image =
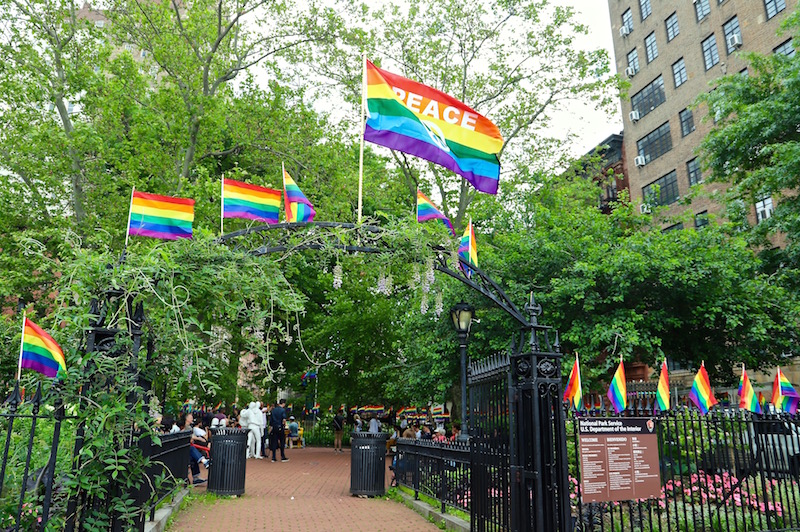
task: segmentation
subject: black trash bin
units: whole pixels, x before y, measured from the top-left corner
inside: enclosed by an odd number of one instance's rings
[[[382,496],[385,492],[385,478],[386,466],[385,462],[386,450],[386,443],[390,435],[386,433],[374,433],[352,432],[351,437],[351,495]]]
[[[248,430],[233,428],[210,429],[212,434],[211,447],[211,466],[209,470],[207,491],[222,495],[243,495],[245,490],[245,475],[247,442]]]

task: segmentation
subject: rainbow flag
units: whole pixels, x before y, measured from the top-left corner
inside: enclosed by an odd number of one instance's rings
[[[333,413],[333,405],[330,405],[328,411],[329,413]]]
[[[459,257],[465,261],[471,266],[478,267],[477,247],[474,230],[471,219],[470,219],[468,225],[460,241],[458,252]],[[462,269],[467,277],[470,278],[472,272],[471,268],[460,263]]]
[[[581,380],[578,356],[577,352],[575,361],[571,371],[570,372],[567,385],[564,392],[563,400],[571,404],[575,410],[583,410],[582,384]]]
[[[56,377],[59,371],[66,371],[65,357],[61,348],[50,335],[25,316],[23,320],[23,328],[20,351],[20,356],[18,376],[22,368],[32,369],[48,377]]]
[[[356,406],[352,406],[349,411],[350,415],[355,414],[358,412],[358,407]]]
[[[744,364],[742,364],[742,372],[740,380],[738,394],[740,398],[739,407],[751,411],[751,412],[761,414],[762,410],[757,395],[756,395],[751,382],[746,372]]]
[[[320,405],[319,403],[315,403],[312,409],[313,412],[318,412],[320,409]]]
[[[662,363],[661,372],[659,378],[656,395],[657,404],[659,411],[664,412],[670,410],[670,396],[668,372],[666,357]]]
[[[287,404],[285,409],[288,411],[292,410],[293,403],[292,405],[292,403],[288,403],[290,404]]]
[[[777,408],[792,414],[796,414],[800,401],[800,397],[790,382],[778,366],[776,376],[773,385],[772,403]]]
[[[452,235],[455,236],[455,232],[450,221],[432,202],[432,201],[419,190],[417,192],[417,221],[420,223],[426,222],[433,219],[438,219],[447,227],[448,227]]]
[[[625,410],[627,406],[627,391],[623,360],[621,356],[618,367],[613,377],[606,396],[608,397],[617,414]]]
[[[192,224],[194,217],[194,207],[195,201],[191,199],[163,196],[133,190],[129,214],[128,227],[128,234],[154,238],[172,240],[180,238],[192,238]]]
[[[338,412],[345,412],[346,410],[346,406],[345,404],[341,404]]]
[[[710,381],[703,361],[694,379],[689,398],[704,415],[718,402],[711,389]]]
[[[293,223],[298,222],[312,222],[316,213],[312,204],[303,193],[289,174],[283,169],[283,179],[285,202],[286,218],[287,222]]]
[[[230,179],[222,178],[222,218],[240,218],[260,221],[271,224],[279,223],[279,214],[281,191],[254,185]]]
[[[440,416],[444,414],[444,405],[436,405],[432,407],[431,412],[433,416]]]
[[[367,118],[364,139],[370,142],[419,157],[444,167],[463,177],[479,191],[495,195],[498,189],[500,166],[497,154],[502,150],[503,139],[496,125],[461,102],[440,91],[381,69],[366,61],[366,91]]]

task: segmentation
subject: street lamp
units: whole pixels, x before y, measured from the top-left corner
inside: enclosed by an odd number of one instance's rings
[[[467,373],[466,369],[467,361],[467,343],[472,321],[474,316],[474,308],[467,303],[461,302],[452,307],[451,312],[451,316],[455,330],[458,335],[459,341],[461,361],[461,404],[462,418],[461,440],[468,440],[469,436],[469,419],[467,407]]]

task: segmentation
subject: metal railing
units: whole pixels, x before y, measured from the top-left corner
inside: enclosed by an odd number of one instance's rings
[[[465,512],[470,512],[471,505],[470,446],[462,442],[439,443],[428,440],[420,440],[400,438],[396,442],[397,453],[391,463],[397,483],[414,490],[415,499],[419,499],[420,494],[439,500],[442,513],[446,512],[447,505]]]

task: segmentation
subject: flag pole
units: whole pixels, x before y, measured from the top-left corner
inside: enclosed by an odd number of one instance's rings
[[[360,111],[360,142],[359,165],[358,200],[357,223],[361,225],[362,215],[362,203],[363,181],[364,151],[364,142],[366,110],[367,71],[366,56],[366,52],[362,52],[362,95]]]
[[[285,218],[287,223],[291,222],[290,221],[290,203],[286,192],[286,188],[285,175],[286,175],[284,162],[282,160],[281,167],[281,177],[283,185],[284,202]]]
[[[224,235],[224,174],[222,174],[221,179],[221,208],[220,213],[221,211],[220,228],[220,236]]]
[[[21,337],[20,344],[19,359],[18,363],[17,380],[19,382],[21,375],[21,368],[23,352],[24,342],[24,335],[26,319],[26,310],[23,310],[22,332]]]
[[[127,226],[125,245],[125,249],[126,249],[128,244],[130,232],[131,220],[131,214],[133,198],[135,191],[135,186],[133,186],[132,189],[131,198],[129,208],[129,214]]]

